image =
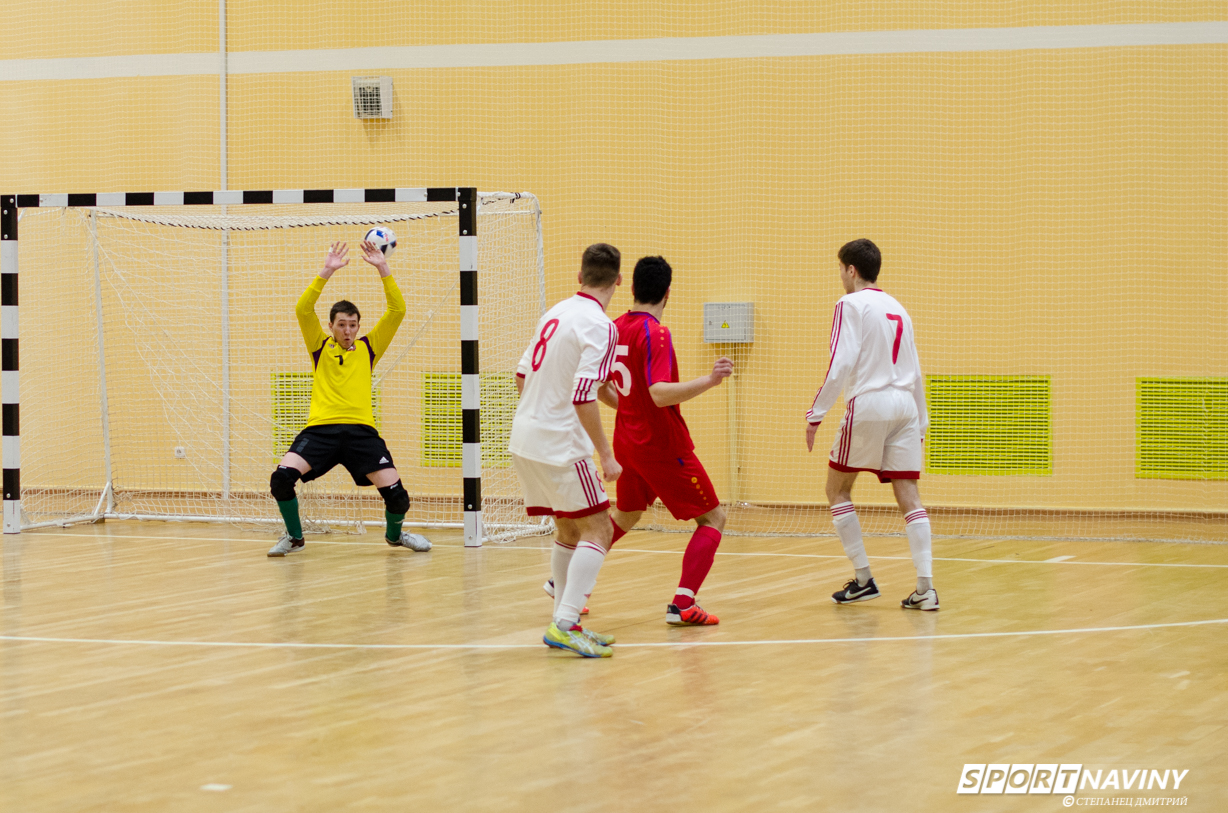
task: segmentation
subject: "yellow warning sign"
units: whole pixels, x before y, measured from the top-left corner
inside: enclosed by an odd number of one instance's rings
[[[724,322],[721,326],[722,329],[729,329],[729,325],[728,322]]]

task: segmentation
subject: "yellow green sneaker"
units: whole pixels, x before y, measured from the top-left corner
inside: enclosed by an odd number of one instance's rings
[[[598,643],[580,630],[561,631],[553,621],[547,629],[543,637],[543,641],[547,646],[571,651],[588,658],[611,657],[614,651],[609,647]]]
[[[599,633],[587,628],[580,628],[580,632],[591,640],[600,645],[608,647],[616,643],[616,638],[612,635]]]

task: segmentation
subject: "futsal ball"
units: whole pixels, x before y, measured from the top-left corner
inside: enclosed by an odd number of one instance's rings
[[[396,247],[397,243],[396,237],[393,231],[387,227],[374,227],[366,233],[364,240],[373,244],[383,253],[386,259],[390,259]]]

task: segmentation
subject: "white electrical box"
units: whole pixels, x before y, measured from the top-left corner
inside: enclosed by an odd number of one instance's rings
[[[352,77],[352,88],[354,117],[361,119],[391,119],[393,115],[392,77],[381,76],[379,77]]]
[[[704,304],[704,343],[722,343],[735,344],[752,343],[754,339],[754,309],[753,302],[718,302]]]

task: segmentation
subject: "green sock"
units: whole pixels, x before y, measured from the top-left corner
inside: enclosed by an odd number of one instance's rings
[[[402,523],[406,514],[393,514],[385,510],[385,516],[387,524],[386,537],[389,541],[399,541],[402,533]]]
[[[287,532],[293,539],[303,539],[303,534],[299,514],[299,507],[297,497],[287,501],[277,501],[278,508],[285,522]]]

